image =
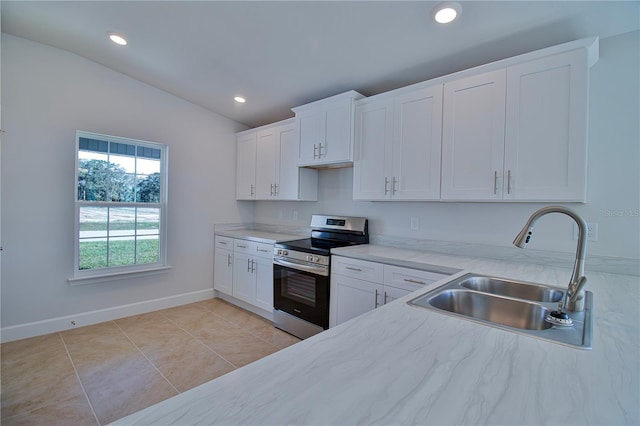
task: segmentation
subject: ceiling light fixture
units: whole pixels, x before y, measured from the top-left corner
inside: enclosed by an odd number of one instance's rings
[[[114,43],[120,45],[120,46],[124,46],[128,44],[127,40],[125,39],[123,35],[117,33],[111,32],[108,35],[110,40]]]
[[[455,20],[462,12],[462,7],[459,3],[455,2],[444,2],[446,3],[441,3],[432,9],[432,18],[437,22],[443,24],[449,23]]]
[[[245,103],[246,101],[246,99],[245,98],[240,96],[236,96],[235,98],[234,96],[234,100],[238,103]]]

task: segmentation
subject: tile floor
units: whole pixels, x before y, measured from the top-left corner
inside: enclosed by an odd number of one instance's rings
[[[298,339],[273,327],[268,321],[219,299],[211,299],[205,301],[52,334],[1,344],[1,425],[103,425],[208,381],[295,343]]]

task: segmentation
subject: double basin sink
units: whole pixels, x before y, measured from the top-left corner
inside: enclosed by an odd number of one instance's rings
[[[533,337],[569,346],[585,349],[591,349],[592,331],[592,292],[586,292],[585,310],[581,312],[566,311],[574,322],[570,327],[554,325],[544,320],[550,312],[556,310],[564,295],[564,289],[545,285],[469,273],[408,302],[411,305],[420,307]]]

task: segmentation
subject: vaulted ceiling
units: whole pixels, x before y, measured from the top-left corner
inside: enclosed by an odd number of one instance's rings
[[[255,126],[294,116],[289,108],[352,89],[367,96],[514,55],[589,36],[608,37],[640,28],[640,1],[460,1],[463,11],[459,19],[448,25],[436,24],[430,17],[432,8],[440,2],[426,1],[48,1],[20,1],[2,0],[2,32],[67,50],[247,125]],[[107,39],[107,33],[112,31],[125,34],[130,43],[124,47],[116,46]],[[237,104],[233,99],[237,94],[247,98],[246,104]]]

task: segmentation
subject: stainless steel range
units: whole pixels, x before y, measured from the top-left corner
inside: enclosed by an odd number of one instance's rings
[[[277,327],[303,339],[329,328],[330,256],[330,248],[369,243],[368,222],[367,218],[338,216],[312,215],[311,225],[312,231],[310,238],[279,243],[274,245],[274,322]]]

